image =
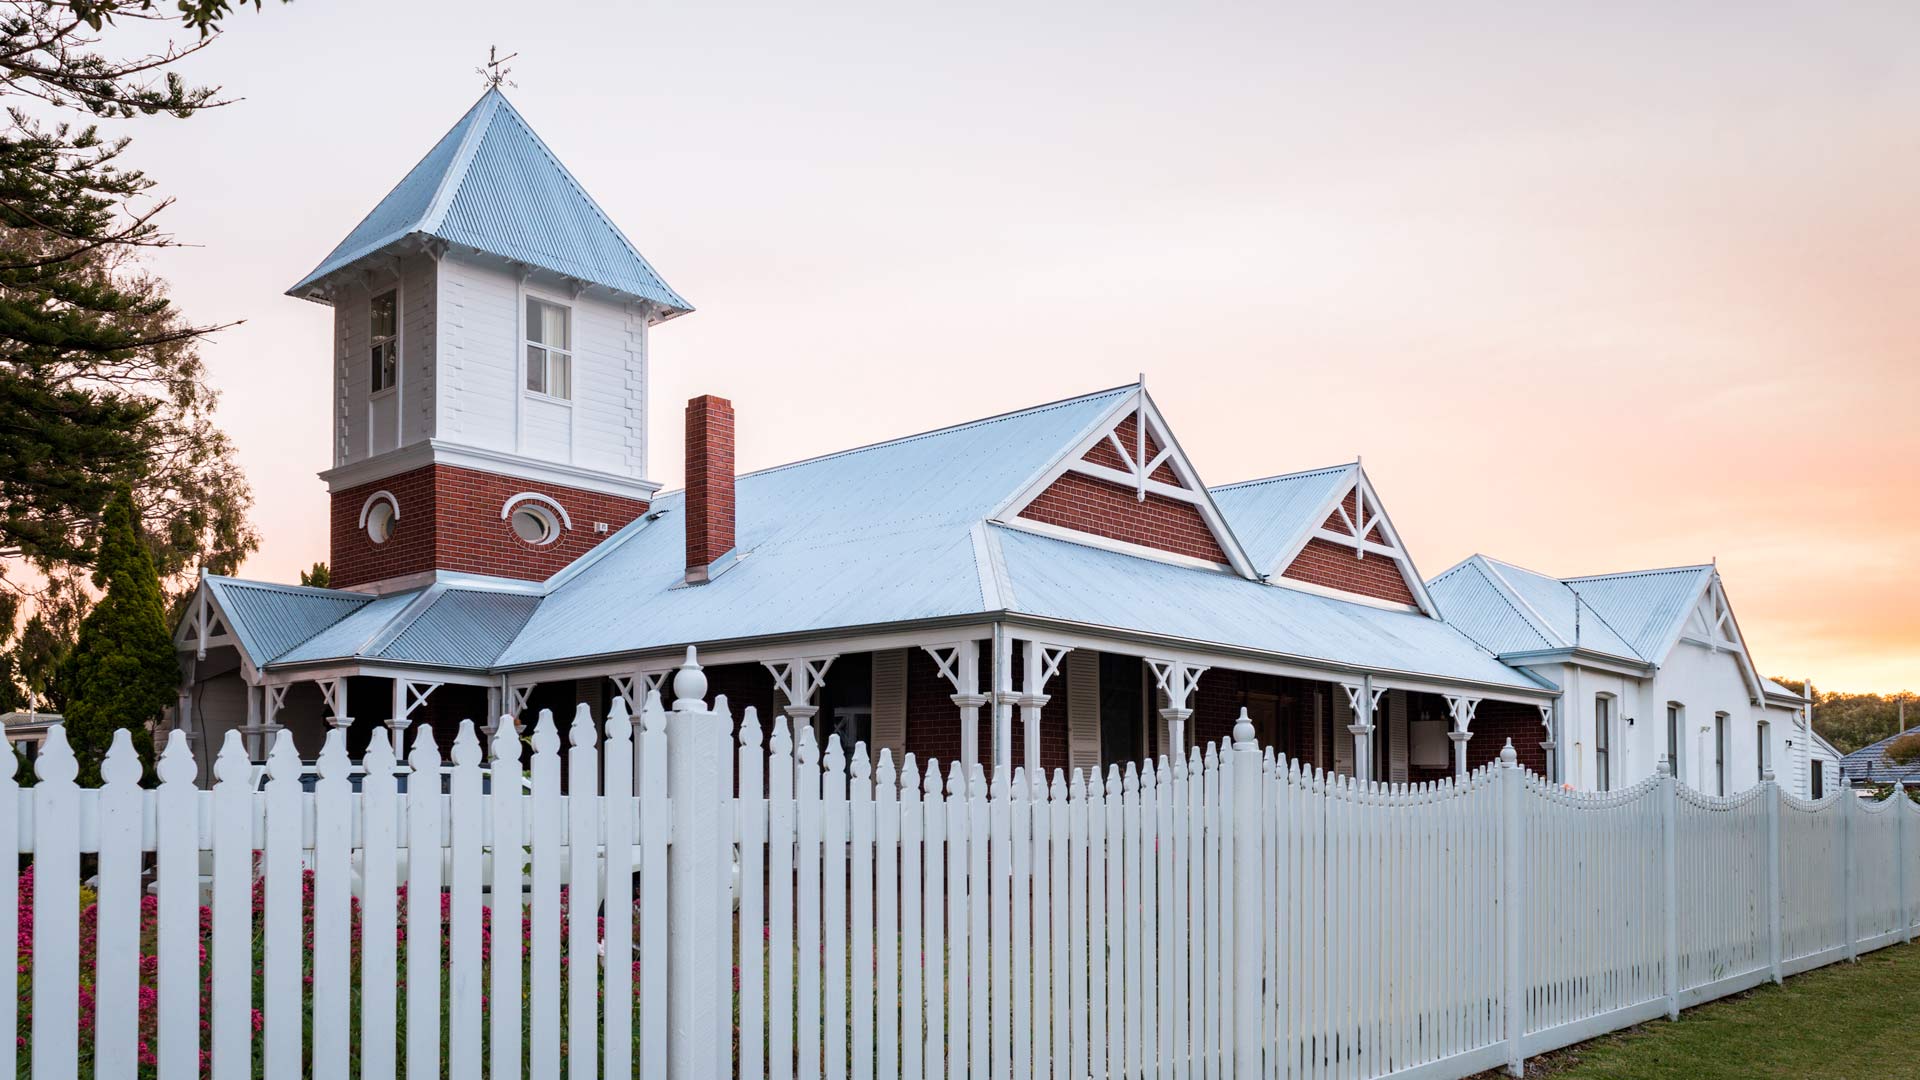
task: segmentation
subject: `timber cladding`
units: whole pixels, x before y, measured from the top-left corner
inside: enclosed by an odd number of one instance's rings
[[[434,464],[332,493],[329,567],[332,587],[345,587],[437,569],[528,580],[546,580],[648,510],[645,501],[484,472],[452,465]],[[501,512],[509,498],[530,491],[562,507],[572,522],[550,544],[534,545],[519,538]],[[392,494],[400,515],[387,542],[375,545],[359,522],[366,498],[381,490]],[[596,524],[606,524],[606,532],[596,532]]]

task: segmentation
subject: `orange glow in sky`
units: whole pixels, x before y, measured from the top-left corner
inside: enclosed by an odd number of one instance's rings
[[[1653,10],[1631,5],[1404,5],[1397,15],[1191,5],[839,6],[615,5],[535,19],[520,5],[298,4],[243,14],[187,72],[245,99],[185,122],[150,118],[112,129],[136,136],[132,158],[180,200],[164,221],[189,247],[155,260],[194,320],[247,319],[205,350],[254,489],[264,545],[243,572],[280,581],[326,555],[330,314],[283,296],[471,104],[488,44],[513,52],[513,102],[667,280],[700,309],[653,334],[652,476],[678,486],[683,401],[709,391],[736,401],[741,468],[755,468],[1130,381],[1139,371],[1210,484],[1362,457],[1424,575],[1476,551],[1565,576],[1717,560],[1759,668],[1841,690],[1920,689],[1920,216],[1920,9],[1910,4]]]

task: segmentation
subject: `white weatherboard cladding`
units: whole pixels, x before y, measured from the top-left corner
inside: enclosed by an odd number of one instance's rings
[[[334,353],[335,465],[350,464],[434,437],[435,430],[439,305],[436,266],[428,256],[415,254],[371,265],[360,279],[343,288],[334,300]],[[370,299],[389,290],[397,291],[399,361],[396,384],[376,394],[372,389]]]
[[[644,321],[627,306],[588,292],[576,296],[541,282],[522,283],[508,272],[451,254],[441,260],[442,306],[444,313],[440,399],[445,422],[437,437],[448,442],[511,453],[636,479],[645,472],[646,332]],[[525,392],[523,314],[527,295],[572,308],[572,394],[567,402]]]

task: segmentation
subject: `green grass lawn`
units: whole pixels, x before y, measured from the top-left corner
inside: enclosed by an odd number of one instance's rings
[[[1679,1021],[1647,1024],[1530,1061],[1527,1075],[1566,1080],[1731,1080],[1755,1077],[1868,1080],[1920,1078],[1920,943],[1870,953],[1854,965],[1838,964],[1788,979],[1783,986],[1768,986],[1684,1012]]]

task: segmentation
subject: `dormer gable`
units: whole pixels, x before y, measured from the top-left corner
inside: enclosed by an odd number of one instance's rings
[[[1229,570],[1250,578],[1257,574],[1145,388],[1138,386],[1071,443],[1046,469],[993,513],[993,519],[1009,525],[1159,559]]]
[[[1232,508],[1232,520],[1246,519],[1249,528],[1265,538],[1260,546],[1262,563],[1256,568],[1270,583],[1372,604],[1415,610],[1434,617],[1437,612],[1413,563],[1362,466],[1355,464],[1241,483],[1215,489],[1216,497]]]

